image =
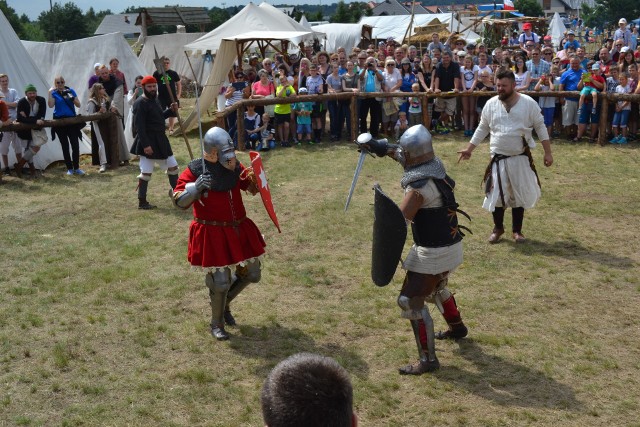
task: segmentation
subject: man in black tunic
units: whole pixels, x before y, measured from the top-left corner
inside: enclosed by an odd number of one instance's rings
[[[138,189],[139,209],[153,209],[157,207],[149,203],[146,198],[147,189],[155,164],[159,165],[162,170],[166,170],[172,190],[176,185],[179,173],[178,165],[165,132],[164,122],[167,117],[175,117],[177,109],[177,103],[171,104],[169,108],[163,111],[157,99],[158,87],[156,79],[151,76],[147,76],[142,79],[142,85],[144,93],[134,104],[132,110],[134,126],[134,141],[130,153],[140,157],[140,171]]]
[[[158,97],[162,109],[169,108],[172,103],[172,94],[174,100],[179,104],[182,91],[182,85],[179,74],[170,68],[170,61],[168,57],[163,57],[164,72],[162,76],[158,71],[154,72],[153,77],[160,83],[158,87]],[[169,133],[173,134],[176,119],[173,117],[169,117]],[[168,82],[171,93],[167,90],[166,82]]]

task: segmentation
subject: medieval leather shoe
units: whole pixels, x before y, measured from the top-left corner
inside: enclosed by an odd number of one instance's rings
[[[463,325],[453,329],[449,329],[445,331],[440,331],[435,334],[435,338],[439,340],[443,340],[450,339],[455,340],[463,338],[468,335],[468,331],[467,326]]]
[[[493,229],[493,230],[488,240],[489,243],[494,244],[498,242],[503,234],[504,234],[504,230],[502,229]]]
[[[235,319],[230,311],[231,310],[226,310],[223,315],[225,323],[226,324],[230,326],[234,326],[237,324],[236,323]]]
[[[441,367],[437,358],[434,359],[436,360],[423,362],[421,361],[417,361],[398,370],[401,375],[420,375],[424,373],[431,372],[438,370]]]
[[[225,330],[223,325],[211,325],[211,335],[219,341],[229,340],[229,336],[228,334]]]
[[[513,235],[514,241],[517,243],[524,243],[526,242],[526,238],[519,232],[514,232]]]
[[[157,208],[157,206],[153,205],[146,201],[144,202],[139,203],[138,209],[147,210],[149,210]]]

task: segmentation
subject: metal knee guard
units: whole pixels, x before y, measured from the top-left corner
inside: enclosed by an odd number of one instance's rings
[[[209,288],[210,302],[212,313],[212,326],[220,326],[224,325],[224,319],[223,315],[227,299],[227,295],[231,285],[230,278],[230,270],[226,267],[225,269],[216,271],[212,273],[208,273],[205,278],[205,285]]]
[[[236,279],[231,286],[227,295],[227,305],[240,294],[240,292],[250,284],[259,282],[261,278],[261,264],[259,260],[254,260],[254,262],[250,262],[246,265],[242,267],[238,267],[236,271]]]

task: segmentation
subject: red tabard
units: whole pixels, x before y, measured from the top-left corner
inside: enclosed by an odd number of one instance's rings
[[[246,217],[246,213],[242,199],[241,190],[245,190],[249,184],[249,180],[240,180],[229,192],[207,191],[207,197],[201,197],[202,205],[199,200],[193,203],[193,213],[195,218],[206,221],[225,222],[229,223],[242,220],[238,227],[200,224],[194,221],[190,224],[188,251],[188,259],[192,266],[207,268],[213,268],[230,267],[264,254],[266,245],[260,231],[253,221]],[[184,191],[186,183],[195,182],[196,178],[188,168],[180,176],[174,192]]]

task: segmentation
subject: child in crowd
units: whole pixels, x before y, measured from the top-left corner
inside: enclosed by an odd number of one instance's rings
[[[310,102],[298,102],[293,105],[293,108],[296,114],[297,134],[297,145],[300,145],[304,134],[306,134],[306,140],[309,144],[313,144],[311,137],[312,133],[311,124],[311,116],[314,103]],[[308,95],[308,90],[304,87],[299,88],[299,95]]]
[[[259,151],[268,151],[276,146],[275,141],[275,130],[271,121],[271,116],[267,113],[262,114],[262,129],[260,132],[261,141],[256,148],[258,152]]]
[[[479,67],[473,63],[473,59],[470,54],[464,57],[463,65],[460,69],[460,75],[462,82],[463,92],[473,92],[476,88],[478,80],[478,75]],[[474,132],[475,122],[475,111],[476,97],[467,96],[461,99],[462,105],[463,120],[465,129],[464,136],[472,136]]]
[[[610,67],[610,76],[606,78],[606,82],[605,89],[607,93],[616,93],[616,88],[619,84],[619,71],[618,67]],[[607,128],[610,134],[611,133],[612,127],[613,114],[609,113],[608,118]],[[615,102],[609,102],[608,112],[615,112]]]
[[[547,128],[548,134],[552,135],[555,107],[555,97],[540,97],[538,101],[544,119],[544,123]],[[534,89],[536,91],[540,91],[545,92],[554,90],[553,77],[543,74],[540,77]]]
[[[614,137],[609,143],[618,144],[627,144],[627,134],[628,130],[627,127],[629,116],[631,109],[631,105],[630,101],[618,101],[616,104],[615,112],[612,125],[612,129]],[[629,84],[629,78],[628,73],[624,72],[619,75],[620,84],[616,88],[616,93],[621,94],[627,94],[631,92]]]
[[[551,137],[557,138],[561,136],[560,129],[562,129],[562,108],[560,102],[560,97],[555,97],[555,108],[554,115],[553,134],[549,136]],[[561,69],[559,65],[553,65],[550,69],[550,85],[552,84],[555,91],[559,91],[561,76]]]
[[[277,133],[282,147],[291,147],[290,143],[288,142],[291,113],[291,104],[287,103],[276,104],[274,111],[275,111],[275,118]],[[297,95],[292,85],[293,79],[290,81],[285,74],[281,74],[278,78],[279,83],[276,89],[276,98],[284,98]]]
[[[409,117],[409,126],[413,126],[419,124],[423,124],[422,109],[422,102],[420,97],[416,96],[408,97],[409,109],[408,107]],[[420,84],[417,82],[412,84],[412,93],[420,93]]]
[[[479,80],[476,85],[476,90],[481,91],[495,91],[495,85],[492,73],[486,69],[479,72]],[[486,104],[489,99],[488,96],[477,97],[476,108],[476,116],[480,118],[482,110]]]
[[[600,64],[594,63],[591,69],[591,73],[584,73],[582,79],[583,87],[580,94],[578,109],[580,115],[585,101],[585,97],[591,96],[593,100],[592,110],[591,114],[593,115],[597,114],[596,108],[597,104],[597,96],[599,91],[604,89],[605,78],[600,75]]]
[[[409,125],[407,118],[407,113],[401,110],[398,114],[398,119],[395,125],[395,134],[396,140],[399,140],[403,133],[408,129]]]
[[[255,112],[255,105],[247,105],[247,110],[244,114],[245,140],[245,147],[252,150],[257,148],[258,143],[260,139],[260,132],[262,129],[260,115]]]

